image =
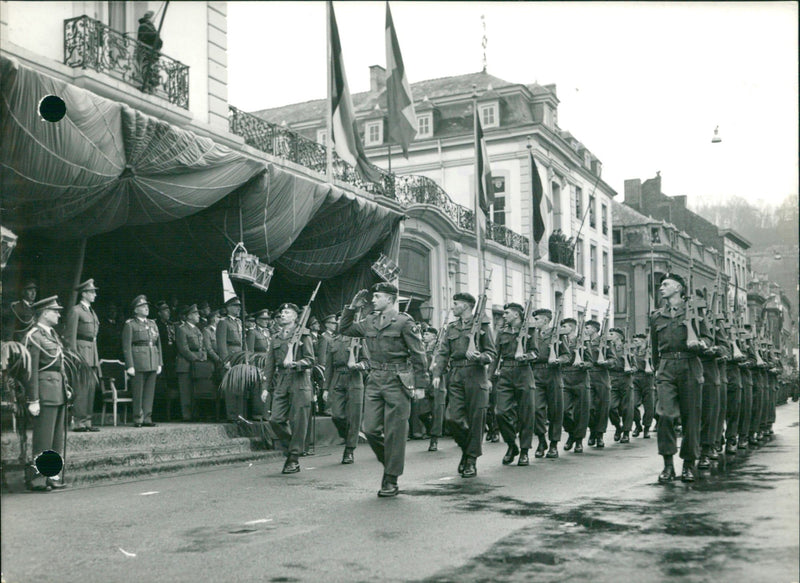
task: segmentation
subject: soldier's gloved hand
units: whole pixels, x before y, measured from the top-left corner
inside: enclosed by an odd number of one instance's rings
[[[352,307],[357,309],[363,307],[368,304],[368,299],[371,295],[369,291],[370,290],[362,289],[355,296],[351,304]]]
[[[129,376],[135,376],[135,368],[133,367],[131,367],[127,369],[126,372]]]
[[[265,389],[261,391],[261,398],[262,402],[266,403],[267,401],[269,392]]]
[[[440,385],[442,379],[438,376],[433,379],[432,378],[431,384],[434,390],[438,389]]]
[[[29,411],[31,415],[35,417],[39,415],[40,411],[40,405],[38,401],[37,402],[29,403],[28,406],[28,411]]]
[[[479,360],[481,355],[480,352],[476,351],[467,351],[466,354],[467,359],[471,361],[475,361]]]

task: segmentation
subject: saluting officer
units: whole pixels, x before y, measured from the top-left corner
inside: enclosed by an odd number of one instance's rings
[[[92,307],[97,295],[98,288],[94,285],[94,279],[90,279],[80,285],[76,289],[80,294],[80,302],[70,309],[67,315],[64,331],[64,342],[67,348],[77,353],[85,360],[87,364],[98,372],[99,362],[97,343],[97,337],[99,330],[99,320]],[[92,426],[92,416],[96,386],[96,382],[90,381],[84,385],[74,387],[73,417],[75,421],[75,432],[97,432],[101,429]]]
[[[338,334],[332,334],[327,341],[327,354],[325,368],[325,386],[332,420],[340,437],[345,440],[345,447],[341,464],[354,464],[354,451],[357,446],[363,411],[364,380],[363,375],[369,368],[368,359],[361,348],[359,339],[351,338]],[[330,323],[336,324],[336,315],[325,317],[326,326]]]
[[[523,352],[517,360],[516,351],[519,337],[523,332],[523,326],[527,324],[523,321],[524,307],[518,303],[511,302],[505,305],[503,313],[503,326],[497,331],[495,343],[497,353],[494,389],[496,396],[496,414],[500,432],[508,447],[502,461],[503,466],[512,464],[516,456],[519,455],[518,466],[529,466],[529,450],[532,446],[534,415],[534,381],[530,363],[531,357],[532,329],[528,331],[530,335],[523,348]],[[518,433],[520,445],[515,444]]]
[[[31,377],[24,382],[27,396],[27,409],[33,417],[33,425],[32,448],[34,459],[44,451],[51,450],[63,456],[65,448],[66,405],[70,395],[65,383],[63,353],[63,345],[54,329],[60,319],[62,307],[58,302],[58,296],[53,296],[34,303],[31,307],[35,314],[35,323],[30,327],[23,340],[30,354]],[[34,466],[28,466],[25,471],[25,484],[27,489],[38,490],[60,489],[65,486],[59,475],[46,478],[40,475]]]
[[[355,312],[368,304],[369,291],[363,289],[357,293],[350,306],[344,307],[338,331],[347,336],[364,338],[369,358],[370,373],[365,389],[366,393],[363,424],[363,430],[377,458],[385,467],[379,497],[395,497],[399,490],[397,481],[403,470],[411,399],[424,397],[424,388],[429,381],[426,359],[419,329],[410,315],[399,312],[395,306],[399,289],[392,284],[382,282],[372,286],[372,301],[373,313],[358,322],[354,320]]]
[[[262,309],[254,314],[255,322],[255,326],[251,329],[246,331],[245,336],[245,341],[247,350],[252,353],[269,354],[271,343],[271,336],[269,330],[269,326],[271,322],[270,313],[268,309]],[[261,390],[255,390],[250,396],[250,404],[249,418],[255,420],[260,421],[265,418],[271,406],[270,402],[265,402],[261,400]]]
[[[583,338],[577,338],[577,321],[572,318],[566,318],[561,321],[561,332],[563,340],[572,354],[572,358],[567,364],[563,365],[561,371],[564,388],[564,411],[563,426],[569,437],[564,444],[564,450],[569,451],[574,446],[574,453],[583,453],[583,440],[586,436],[589,419],[589,406],[590,388],[586,362]]]
[[[291,343],[298,325],[297,320],[301,310],[295,303],[284,303],[279,307],[277,320],[280,327],[271,340],[270,356],[265,372],[267,379],[268,387],[262,391],[261,399],[265,404],[270,393],[272,397],[272,410],[269,422],[288,455],[282,471],[283,475],[300,472],[299,458],[304,452],[312,398],[311,369],[315,364],[315,355],[313,345],[313,338],[309,330],[304,328],[300,333],[300,340],[296,348],[296,353],[292,355],[287,365],[287,356],[290,349],[294,349]]]
[[[703,370],[698,354],[712,345],[710,334],[703,320],[698,320],[699,328],[696,332],[697,342],[689,345],[686,321],[688,307],[685,298],[685,282],[680,275],[669,273],[662,278],[659,291],[664,301],[662,307],[651,314],[650,327],[657,369],[656,380],[658,399],[657,411],[659,416],[657,436],[659,454],[663,456],[664,468],[658,479],[661,483],[670,482],[676,477],[672,457],[678,452],[675,428],[675,422],[680,419],[683,430],[680,452],[680,457],[684,460],[681,481],[692,482],[695,478],[695,463],[699,454],[699,416],[702,396]]]
[[[205,361],[207,357],[204,347],[203,334],[199,327],[200,313],[196,304],[184,307],[181,311],[183,322],[175,326],[177,356],[176,357],[176,371],[180,395],[181,408],[183,421],[191,421],[194,413],[194,394],[192,378],[192,363]]]
[[[139,295],[132,302],[133,317],[125,322],[122,333],[122,346],[128,375],[132,377],[130,381],[133,399],[134,427],[154,427],[152,420],[152,410],[156,378],[162,372],[163,362],[161,340],[156,322],[147,318],[150,305],[145,295]]]
[[[221,360],[224,364],[224,368],[230,368],[230,364],[225,362],[230,355],[243,350],[242,322],[239,318],[241,303],[239,299],[234,296],[225,303],[226,316],[218,321],[216,332],[217,351]],[[227,420],[236,421],[239,416],[244,416],[244,395],[228,391],[225,395],[225,405]]]
[[[471,478],[477,476],[476,459],[482,455],[482,444],[491,387],[486,367],[495,360],[496,352],[489,318],[484,314],[472,314],[476,304],[476,298],[467,292],[454,294],[452,312],[456,319],[448,324],[444,340],[436,356],[436,362],[431,372],[433,379],[432,383],[434,390],[438,389],[443,371],[450,367],[447,383],[449,398],[446,415],[447,422],[455,441],[462,451],[462,456],[457,470],[463,478]],[[470,335],[475,317],[480,319],[480,330],[478,344],[470,352]]]

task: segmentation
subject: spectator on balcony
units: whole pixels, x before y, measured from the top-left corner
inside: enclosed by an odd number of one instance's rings
[[[159,52],[163,44],[158,31],[152,20],[154,13],[152,10],[148,10],[143,17],[139,19],[139,26],[137,34],[137,40],[141,43],[137,48],[137,60],[139,64],[142,76],[143,83],[142,88],[142,92],[154,93],[159,83],[159,74],[157,65],[159,57]]]

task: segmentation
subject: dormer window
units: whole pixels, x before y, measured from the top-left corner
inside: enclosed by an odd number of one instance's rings
[[[418,126],[417,139],[420,139],[432,137],[433,133],[433,113],[427,114],[417,114],[417,120]]]
[[[499,127],[499,110],[497,102],[491,102],[479,106],[481,124],[484,129],[490,128]]]
[[[326,146],[327,144],[327,129],[319,129],[318,131],[317,129],[316,139],[317,143],[322,144],[320,145]]]
[[[379,120],[375,121],[370,121],[365,123],[365,146],[374,146],[383,144],[383,120]]]

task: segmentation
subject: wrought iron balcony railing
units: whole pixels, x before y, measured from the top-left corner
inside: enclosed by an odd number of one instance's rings
[[[176,60],[169,57],[128,35],[112,29],[101,22],[84,15],[64,21],[64,63],[74,68],[81,67],[105,73],[130,85],[146,93],[154,94],[166,99],[171,103],[185,109],[189,108],[189,67]]]
[[[474,214],[472,210],[453,202],[447,193],[434,181],[428,177],[416,175],[397,175],[379,169],[383,179],[381,185],[363,181],[354,169],[334,152],[333,157],[334,177],[374,194],[379,194],[395,200],[405,207],[415,204],[429,204],[437,207],[449,217],[460,229],[474,231]],[[285,127],[270,122],[230,106],[230,131],[244,138],[247,144],[262,151],[291,161],[324,174],[326,170],[326,147]],[[513,232],[504,226],[488,222],[487,238],[528,255],[529,245],[527,237]]]

